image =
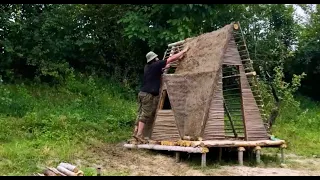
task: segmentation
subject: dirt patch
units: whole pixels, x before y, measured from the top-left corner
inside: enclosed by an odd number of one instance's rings
[[[194,170],[184,163],[176,164],[174,158],[169,156],[158,154],[153,153],[149,151],[139,150],[131,150],[125,149],[120,145],[113,146],[111,145],[107,145],[105,146],[92,148],[88,154],[92,154],[84,157],[77,161],[77,166],[82,167],[94,167],[94,168],[98,166],[102,167],[102,175],[108,175],[108,172],[128,172],[128,175],[133,176],[204,176],[205,174],[198,170]]]
[[[267,168],[249,167],[229,166],[225,166],[220,169],[220,170],[225,172],[230,176],[307,176],[312,175],[311,173],[304,171],[293,170],[284,168]]]
[[[223,54],[227,46],[229,38],[231,37],[232,25],[228,25],[218,30],[204,34],[187,40],[185,44],[190,47],[183,60],[181,60],[174,74],[168,75],[165,76],[164,81],[166,84],[169,97],[175,99],[172,103],[172,107],[175,112],[176,121],[184,125],[178,127],[183,127],[185,128],[179,132],[185,132],[182,135],[194,137],[200,137],[200,133],[202,130],[202,125],[207,117],[206,116],[214,89],[214,87],[217,81],[216,76],[221,66],[223,58]],[[184,84],[180,88],[173,84]],[[178,103],[176,102],[184,102],[184,104]],[[179,100],[182,98],[186,100]],[[173,97],[177,94],[177,97]],[[184,94],[182,96],[178,94]]]
[[[102,167],[102,175],[110,175],[110,172],[119,172],[112,174],[117,175],[121,172],[126,172],[126,175],[135,176],[208,176],[206,175],[215,176],[308,176],[313,175],[317,176],[320,175],[320,171],[319,167],[320,159],[315,159],[297,158],[299,163],[294,162],[290,157],[288,160],[287,168],[276,168],[274,167],[270,168],[258,167],[236,166],[231,166],[209,167],[202,170],[198,165],[195,169],[186,161],[177,164],[173,156],[161,154],[158,152],[153,152],[145,150],[129,150],[123,148],[122,144],[117,145],[104,145],[90,149],[88,153],[76,161],[75,164],[81,168],[91,167],[94,168],[98,166]],[[296,164],[295,168],[290,167],[291,164]]]

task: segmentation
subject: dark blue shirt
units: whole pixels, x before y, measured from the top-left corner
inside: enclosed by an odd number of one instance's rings
[[[161,80],[162,70],[166,65],[166,60],[160,60],[150,64],[146,64],[144,69],[144,73],[142,86],[140,91],[144,92],[149,93],[155,96],[159,95],[160,87]]]

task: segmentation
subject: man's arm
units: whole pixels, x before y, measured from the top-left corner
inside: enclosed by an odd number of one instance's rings
[[[184,54],[186,52],[189,50],[189,47],[186,47],[185,49],[178,53],[174,55],[173,55],[167,59],[167,64],[171,64],[170,63],[180,59]]]

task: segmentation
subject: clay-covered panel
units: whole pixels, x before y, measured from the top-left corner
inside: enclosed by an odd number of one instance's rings
[[[180,136],[183,137],[184,135],[184,126],[185,120],[187,116],[186,109],[186,97],[188,92],[188,88],[186,82],[186,80],[184,76],[173,76],[168,74],[163,76],[164,83],[167,88],[167,91],[171,107],[174,113],[175,122],[176,122]]]
[[[176,69],[175,74],[193,74],[193,73],[218,71],[222,59],[228,44],[229,40],[232,35],[232,25],[229,24],[220,29],[215,31],[202,34],[196,37],[187,39],[184,44],[190,48],[188,52],[186,53],[184,57],[179,63]]]

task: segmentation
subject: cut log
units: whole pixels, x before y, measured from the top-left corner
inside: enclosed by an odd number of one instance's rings
[[[168,47],[170,47],[180,45],[184,43],[185,41],[186,40],[182,40],[174,43],[169,44]]]
[[[83,171],[79,170],[76,174],[78,176],[84,176],[84,175]]]
[[[53,172],[58,176],[67,176],[56,169],[57,168],[46,167],[48,169]]]
[[[58,176],[58,175],[49,169],[45,169],[43,173],[45,176]]]
[[[201,153],[209,151],[205,148],[200,147],[196,148],[192,147],[188,147],[172,146],[156,145],[142,144],[140,145],[124,144],[124,147],[127,148],[133,148],[150,149],[159,150],[176,151],[192,153]]]
[[[202,168],[206,167],[206,153],[203,153],[201,157],[201,166]]]
[[[79,170],[77,167],[71,164],[67,163],[61,163],[57,166],[61,166],[69,170],[70,171],[75,172],[73,173],[77,173]]]
[[[59,171],[64,174],[68,176],[77,176],[77,174],[67,169],[62,166],[58,166],[57,169]]]

